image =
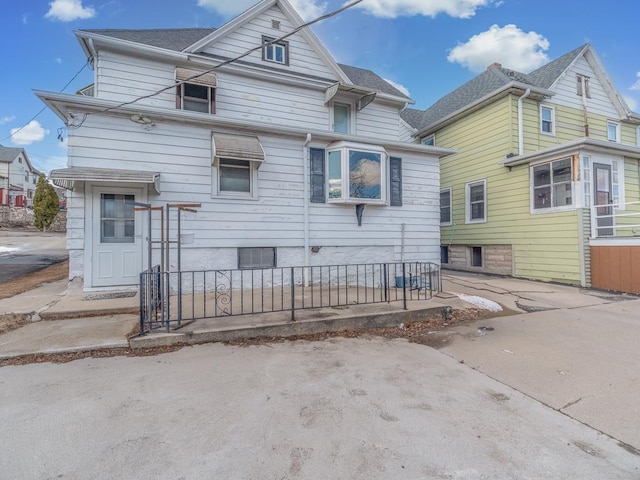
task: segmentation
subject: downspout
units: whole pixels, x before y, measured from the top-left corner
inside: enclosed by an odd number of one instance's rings
[[[590,137],[590,131],[588,113],[587,99],[586,82],[586,77],[582,76],[581,79],[582,97],[583,105],[584,127],[585,137]]]
[[[530,96],[531,92],[531,88],[527,88],[524,94],[518,100],[518,147],[519,149],[518,154],[520,155],[524,154],[524,147],[523,114],[523,100]]]
[[[310,263],[309,226],[309,151],[307,147],[311,141],[311,134],[307,133],[306,138],[303,144],[304,173],[303,178],[303,189],[304,193],[303,210],[304,260],[304,285],[307,286],[309,281],[308,276],[308,267]]]

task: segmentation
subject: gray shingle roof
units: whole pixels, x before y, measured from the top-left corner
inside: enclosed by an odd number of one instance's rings
[[[407,95],[401,92],[388,82],[370,70],[351,66],[343,64],[338,64],[338,65],[352,82],[356,85],[370,88],[379,92],[402,97],[409,99]]]
[[[181,51],[213,32],[216,28],[184,28],[182,29],[144,29],[138,30],[116,29],[100,29],[80,30],[82,31],[111,37],[132,42],[175,51]]]
[[[0,161],[5,162],[12,162],[23,150],[22,148],[18,148],[6,147],[0,145]]]
[[[534,87],[548,89],[584,49],[587,45],[583,45],[551,62],[528,74],[523,73],[496,65],[492,65],[482,73],[460,87],[440,99],[420,115],[414,109],[407,109],[401,113],[402,118],[416,129],[423,130],[437,123],[457,111],[461,110],[488,95],[499,90],[514,81]]]
[[[79,32],[85,32],[102,35],[118,39],[175,51],[182,51],[213,32],[216,28],[187,28],[183,29],[145,29],[137,30],[115,29],[98,29],[82,30]],[[409,99],[408,97],[372,71],[347,65],[338,65],[355,85],[365,87],[379,92],[402,97]]]

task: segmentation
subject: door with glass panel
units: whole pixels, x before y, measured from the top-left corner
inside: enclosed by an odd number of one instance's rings
[[[596,228],[598,237],[605,236],[612,236],[614,232],[613,228],[614,224],[613,209],[611,205],[613,200],[612,191],[612,170],[611,166],[606,164],[593,163],[594,204],[596,208]]]
[[[93,236],[93,249],[91,262],[92,270],[92,286],[121,286],[138,284],[142,263],[142,257],[140,223],[136,217],[133,202],[139,201],[142,191],[125,189],[110,188],[106,187],[94,190],[93,223],[94,227]]]

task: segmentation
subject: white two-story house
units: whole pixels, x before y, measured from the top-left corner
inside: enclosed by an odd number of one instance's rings
[[[8,205],[18,207],[32,207],[38,176],[41,174],[31,164],[25,150],[21,148],[5,147],[0,144],[0,205]]]
[[[163,208],[168,204],[200,204],[195,213],[181,213],[181,229],[191,237],[181,250],[181,269],[223,269],[402,261],[439,261],[439,158],[454,150],[410,143],[410,129],[398,115],[412,100],[371,71],[337,63],[308,27],[297,30],[304,22],[286,0],[265,0],[218,29],[208,28],[148,30],[84,30],[75,33],[96,74],[93,86],[76,95],[39,91],[35,92],[68,126],[68,167],[50,173],[54,183],[68,188],[68,247],[70,255],[70,280],[86,289],[136,284],[149,259],[148,239],[162,238],[160,214],[153,214],[150,228],[145,211],[134,210],[131,200]],[[151,263],[157,263],[158,252],[153,248]]]

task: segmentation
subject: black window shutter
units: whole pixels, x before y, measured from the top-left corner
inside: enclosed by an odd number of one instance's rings
[[[390,206],[402,206],[402,159],[397,157],[390,157]]]
[[[325,149],[310,148],[310,203],[325,203]]]

